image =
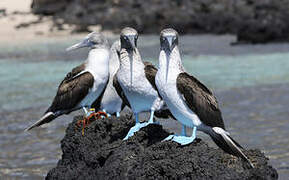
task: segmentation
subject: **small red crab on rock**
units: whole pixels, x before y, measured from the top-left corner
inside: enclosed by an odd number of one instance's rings
[[[77,121],[76,125],[80,128],[82,123],[82,135],[84,135],[84,131],[85,127],[89,125],[90,123],[94,121],[102,118],[106,118],[108,117],[107,113],[106,113],[102,111],[95,112],[95,109],[93,108],[89,110],[89,116],[85,117],[83,118],[85,119],[79,120]]]

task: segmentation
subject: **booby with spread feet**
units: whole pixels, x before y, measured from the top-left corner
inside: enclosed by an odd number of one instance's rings
[[[130,106],[135,116],[136,125],[132,127],[124,139],[125,140],[127,139],[140,129],[148,125],[149,124],[153,123],[154,112],[162,108],[164,104],[163,100],[159,97],[155,83],[155,76],[157,69],[150,63],[144,63],[137,47],[138,34],[136,30],[132,28],[127,27],[122,30],[120,35],[121,47],[120,53],[119,55],[120,65],[119,69],[114,78],[114,85],[117,91],[120,95],[125,103]],[[150,112],[150,117],[148,122],[140,123],[138,116],[140,112]]]

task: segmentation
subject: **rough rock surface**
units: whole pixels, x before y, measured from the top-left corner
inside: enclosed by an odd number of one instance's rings
[[[62,158],[54,169],[50,170],[45,179],[235,179],[278,179],[277,171],[268,164],[268,159],[258,150],[250,150],[245,152],[257,168],[251,170],[246,163],[239,159],[225,153],[222,150],[209,147],[205,142],[200,139],[196,139],[195,142],[187,146],[181,146],[174,142],[162,142],[160,141],[170,134],[159,125],[150,125],[142,129],[134,136],[126,141],[122,141],[129,129],[134,123],[132,119],[128,116],[123,116],[118,119],[114,118],[99,120],[95,121],[86,128],[84,137],[81,134],[81,129],[76,127],[75,124],[80,117],[76,117],[66,130],[66,134],[64,138],[61,142],[61,146],[63,153]]]
[[[90,0],[33,0],[32,7],[32,11],[37,14],[49,15],[53,15],[55,19],[60,18],[64,20],[60,22],[71,24],[76,24],[78,28],[85,29],[89,25],[102,24],[104,29],[108,29],[119,30],[125,26],[132,26],[143,33],[158,33],[164,27],[172,27],[176,29],[181,33],[230,33],[237,34],[238,41],[242,42],[263,43],[275,41],[289,41],[289,23],[288,19],[289,11],[289,0],[222,0],[218,1],[210,0],[139,0],[100,0],[96,1]]]

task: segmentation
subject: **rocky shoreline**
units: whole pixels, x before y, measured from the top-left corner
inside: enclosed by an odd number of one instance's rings
[[[119,118],[114,117],[95,121],[86,128],[84,137],[81,134],[81,129],[75,126],[76,122],[82,117],[75,117],[73,122],[67,128],[65,137],[61,142],[61,148],[63,152],[62,159],[58,162],[57,166],[48,172],[46,179],[278,179],[277,171],[273,167],[268,164],[268,160],[260,150],[252,150],[244,151],[255,165],[255,169],[250,169],[246,163],[239,159],[223,152],[222,150],[209,147],[205,142],[200,139],[196,139],[195,142],[187,146],[180,146],[176,143],[172,142],[162,142],[160,141],[170,134],[159,125],[151,125],[141,130],[133,137],[126,141],[121,141],[135,121],[128,114]]]
[[[77,25],[78,30],[87,30],[88,26],[93,25],[102,25],[103,29],[113,30],[117,32],[125,26],[130,26],[135,27],[140,33],[157,33],[162,29],[169,26],[175,28],[181,34],[187,33],[194,34],[203,33],[226,34],[228,33],[237,35],[237,44],[242,43],[289,42],[289,22],[287,18],[289,14],[289,0],[280,1],[270,0],[263,1],[255,0],[240,0],[236,1],[228,0],[217,1],[209,0],[199,0],[195,1],[189,0],[174,0],[170,1],[150,0],[145,1],[125,0],[110,0],[92,1],[70,0],[33,0],[32,6],[32,11],[36,14],[53,16],[57,25],[61,26],[62,23]]]

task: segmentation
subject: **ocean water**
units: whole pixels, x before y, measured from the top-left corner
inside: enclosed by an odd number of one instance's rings
[[[280,179],[285,179],[289,174],[289,130],[289,61],[289,45],[281,44],[231,47],[229,43],[235,37],[229,36],[186,36],[181,44],[183,55],[183,62],[186,70],[195,76],[215,92],[220,104],[228,131],[233,135],[235,139],[247,148],[260,148],[270,159],[270,163],[278,170]],[[78,39],[60,42],[52,41],[41,46],[41,43],[32,44],[28,47],[17,46],[16,55],[13,51],[13,44],[7,47],[0,45],[0,99],[0,177],[9,178],[33,179],[44,178],[49,169],[54,167],[61,156],[60,142],[64,135],[66,126],[77,112],[61,117],[49,124],[27,133],[23,132],[24,128],[39,118],[52,101],[59,83],[68,71],[82,62],[87,51],[83,50],[79,54],[75,52],[71,54],[64,53],[62,49]],[[143,43],[140,47],[143,57],[157,65],[158,49],[158,38],[154,36],[146,36],[142,38]],[[163,124],[169,129],[178,131],[179,126],[176,122],[164,120]],[[201,134],[207,141],[212,142],[205,135]],[[46,55],[38,58],[40,54]]]

